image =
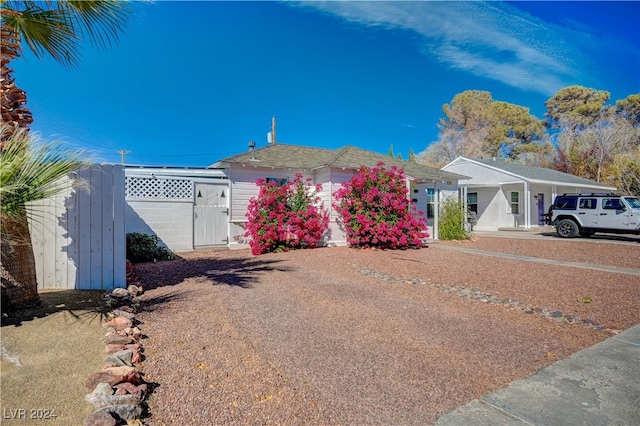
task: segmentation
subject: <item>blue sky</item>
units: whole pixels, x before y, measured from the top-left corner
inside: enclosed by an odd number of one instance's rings
[[[391,146],[406,159],[410,148],[419,153],[438,138],[437,120],[443,117],[442,106],[464,90],[487,90],[495,99],[527,107],[541,119],[544,113],[544,102],[564,87],[576,84],[610,92],[612,102],[640,91],[640,2],[430,2],[424,1],[402,2],[353,1],[343,2],[177,2],[159,1],[152,3],[134,2],[135,13],[119,43],[109,49],[97,50],[86,44],[79,66],[69,69],[49,59],[38,61],[29,52],[12,64],[17,85],[26,91],[35,122],[31,128],[47,138],[59,138],[92,151],[100,162],[120,162],[119,150],[127,150],[127,164],[205,167],[217,160],[246,151],[248,140],[255,140],[258,147],[265,146],[272,116],[276,116],[278,142],[328,148],[352,145],[386,154]]]

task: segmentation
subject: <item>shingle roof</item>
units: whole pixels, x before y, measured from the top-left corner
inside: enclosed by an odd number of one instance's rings
[[[347,146],[334,150],[279,143],[264,147],[220,160],[210,167],[223,167],[232,163],[281,168],[315,169],[323,167],[333,167],[349,169],[357,169],[361,166],[374,167],[380,162],[384,162],[386,167],[395,166],[403,169],[407,175],[419,180],[430,181],[444,181],[464,179],[468,179],[468,177],[415,163],[401,160],[352,146]]]
[[[604,188],[612,188],[612,187],[587,179],[547,168],[529,166],[515,163],[506,162],[503,160],[475,159],[473,161],[492,167],[511,173],[527,180],[556,182],[577,185],[600,186]]]

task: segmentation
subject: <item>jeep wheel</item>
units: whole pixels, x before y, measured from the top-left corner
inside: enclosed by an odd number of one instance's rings
[[[569,219],[562,219],[556,227],[557,232],[561,237],[566,238],[573,238],[577,236],[579,231],[577,224],[573,220]]]

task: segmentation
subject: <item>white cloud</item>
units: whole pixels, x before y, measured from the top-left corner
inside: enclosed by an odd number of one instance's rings
[[[593,78],[582,74],[582,70],[593,70],[594,64],[584,51],[598,49],[587,33],[567,29],[543,21],[507,4],[500,2],[434,2],[418,1],[404,2],[384,1],[324,1],[296,3],[300,7],[313,8],[361,25],[412,31],[420,36],[422,51],[444,65],[456,69],[466,71],[474,75],[499,81],[510,86],[551,96],[561,88],[571,84],[588,84]]]

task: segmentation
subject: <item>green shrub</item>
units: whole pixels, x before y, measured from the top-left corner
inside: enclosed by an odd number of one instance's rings
[[[171,251],[159,244],[159,238],[155,235],[149,235],[141,233],[128,233],[126,236],[126,256],[129,261],[134,263],[167,260],[172,260],[176,257]]]
[[[462,240],[469,239],[470,236],[465,227],[466,221],[466,215],[462,204],[456,197],[452,196],[444,199],[440,206],[439,225],[438,224],[439,239],[444,240]]]

